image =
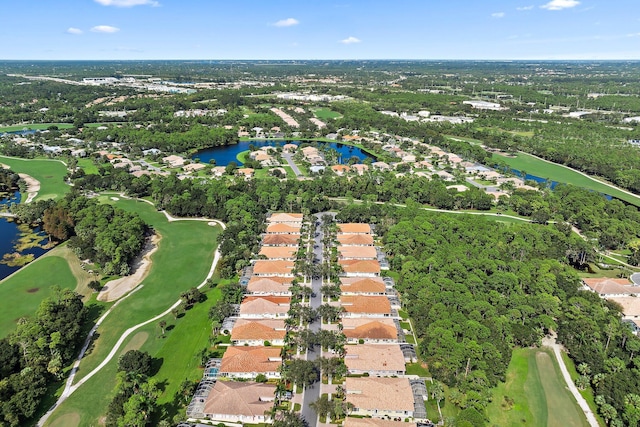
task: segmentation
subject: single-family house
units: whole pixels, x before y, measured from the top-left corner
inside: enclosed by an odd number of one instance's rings
[[[337,239],[340,245],[345,246],[371,246],[374,242],[373,237],[369,234],[351,234],[337,233]]]
[[[267,246],[298,246],[301,235],[299,234],[265,234],[263,237],[262,245]]]
[[[339,176],[343,176],[349,172],[350,168],[350,167],[346,165],[338,164],[339,165],[335,165],[331,166],[331,170],[337,175]]]
[[[166,163],[171,167],[173,168],[182,167],[185,163],[185,159],[180,156],[175,155],[171,155],[162,158],[162,161]]]
[[[290,296],[291,294],[290,288],[292,277],[279,277],[275,276],[269,277],[263,277],[253,276],[249,281],[246,288],[248,293],[254,295]]]
[[[384,295],[386,292],[386,286],[381,277],[372,278],[368,277],[364,278],[360,277],[344,277],[340,279],[341,283],[340,287],[342,295]]]
[[[295,260],[297,252],[297,247],[291,246],[262,246],[258,254],[264,256],[268,259],[275,260]]]
[[[219,376],[224,377],[238,379],[255,379],[258,374],[262,374],[271,379],[280,378],[280,368],[282,364],[282,359],[280,355],[281,348],[258,346],[260,347],[244,346],[232,346],[227,348],[222,358],[219,372]]]
[[[405,358],[399,344],[358,344],[345,346],[346,353],[344,360],[348,373],[352,375],[360,375],[367,374],[371,377],[379,377],[400,376],[405,375]]]
[[[362,247],[356,246],[338,246],[337,248],[340,258],[346,260],[354,260],[358,259],[362,260],[371,259],[377,259],[377,249],[373,246],[366,246]]]
[[[337,224],[340,233],[349,234],[371,234],[371,228],[369,224],[363,223],[343,223],[341,224]]]
[[[303,214],[299,213],[288,213],[282,212],[280,213],[273,213],[267,220],[268,223],[280,223],[297,224],[301,224],[303,221]]]
[[[604,277],[602,278],[583,278],[582,280],[585,290],[590,290],[605,298],[623,296],[640,295],[640,286],[633,285],[628,279],[617,279]]]
[[[287,317],[290,306],[290,298],[283,296],[254,296],[250,295],[245,297],[240,305],[239,317],[247,319],[265,319],[270,318],[279,319],[283,319]]]
[[[363,377],[359,378],[347,377],[344,385],[346,396],[346,401],[354,406],[351,415],[368,416],[379,418],[387,417],[394,418],[398,417],[402,419],[409,417],[413,417],[414,405],[414,399],[411,384],[407,378],[387,378]]]
[[[351,167],[352,170],[359,175],[364,175],[365,172],[369,170],[369,166],[365,164],[353,164]]]
[[[349,277],[354,277],[358,276],[365,277],[374,277],[379,276],[381,271],[380,264],[375,258],[374,260],[368,259],[363,260],[361,259],[340,259],[338,262],[343,271],[342,275]]]
[[[290,223],[278,222],[276,223],[270,223],[267,227],[265,232],[269,234],[299,234],[302,224],[300,223]]]
[[[284,341],[286,334],[286,329],[284,320],[278,319],[241,319],[236,320],[232,329],[230,338],[233,344],[237,346],[263,346],[267,342],[274,346],[280,346],[284,345]]]
[[[371,318],[390,317],[392,314],[390,300],[385,296],[342,295],[340,298],[340,304],[344,310],[342,316],[345,318],[353,317],[358,318],[364,317]]]
[[[372,319],[368,318],[342,318],[343,332],[349,344],[355,344],[360,342],[376,344],[385,343],[398,343],[398,328],[393,319],[387,318]]]
[[[203,412],[206,418],[220,422],[255,424],[269,422],[271,418],[267,415],[274,404],[276,385],[251,382],[217,381],[206,400]]]

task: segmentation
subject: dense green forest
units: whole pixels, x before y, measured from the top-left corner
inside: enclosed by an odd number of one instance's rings
[[[33,317],[20,319],[16,330],[7,338],[0,340],[0,402],[0,424],[15,427],[24,425],[25,421],[33,416],[52,381],[63,379],[65,366],[77,355],[76,351],[82,339],[81,333],[86,314],[86,310],[79,295],[67,289],[57,289],[52,297],[44,300]]]

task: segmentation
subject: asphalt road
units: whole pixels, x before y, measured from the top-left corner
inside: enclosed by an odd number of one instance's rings
[[[316,401],[320,396],[320,383],[317,383],[305,389],[301,413],[310,426],[308,427],[316,427],[318,419],[316,412],[310,407],[310,403]],[[322,303],[322,296],[320,291],[322,284],[322,278],[312,279],[311,283],[314,294],[310,300],[310,306],[316,310]],[[322,240],[323,234],[321,230],[321,226],[317,226],[317,234],[314,238],[314,254],[316,259],[314,263],[319,265],[322,261]],[[306,360],[315,360],[321,356],[321,349],[318,347],[313,350],[307,351]],[[321,320],[319,319],[309,325],[309,329],[317,333],[321,328]],[[319,215],[317,215],[319,221],[322,223]]]
[[[282,153],[282,156],[287,162],[297,177],[301,176],[302,174],[296,164],[293,162],[291,153]]]

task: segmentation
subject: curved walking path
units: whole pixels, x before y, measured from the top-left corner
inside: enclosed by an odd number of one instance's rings
[[[552,349],[558,362],[561,371],[565,382],[567,386],[585,415],[588,423],[592,427],[601,427],[591,409],[588,405],[586,401],[580,393],[571,378],[563,359],[561,355],[561,346],[557,344],[555,334],[550,338],[544,337],[542,341],[543,346],[548,347]]]
[[[36,426],[40,427],[43,426],[56,409],[81,386],[101,370],[114,358],[124,341],[134,332],[138,329],[148,324],[156,321],[169,314],[182,303],[182,299],[178,299],[173,305],[166,310],[152,318],[131,327],[126,330],[120,337],[104,360],[95,368],[75,384],[73,384],[79,365],[85,354],[98,327],[117,305],[126,298],[133,294],[143,286],[138,286],[123,298],[119,300],[106,312],[100,317],[89,333],[82,348],[80,353],[75,361],[62,393],[54,405],[41,417]],[[218,225],[224,230],[227,226],[219,220],[203,218],[179,218],[173,217],[165,211],[163,211],[169,221],[195,220],[200,221],[206,221],[211,225]],[[201,289],[213,275],[221,256],[218,246],[216,250],[210,269],[206,277],[196,288]],[[151,202],[144,200],[146,202],[152,204]]]

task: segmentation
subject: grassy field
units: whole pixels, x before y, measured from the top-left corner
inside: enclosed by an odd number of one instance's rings
[[[313,111],[315,116],[319,119],[322,120],[329,120],[336,119],[342,117],[340,113],[333,111],[327,108],[320,108]]]
[[[92,371],[107,355],[119,337],[127,328],[153,317],[167,308],[179,298],[180,293],[198,285],[206,276],[212,261],[220,229],[199,221],[179,221],[169,223],[164,215],[145,202],[120,199],[116,201],[107,196],[101,196],[100,200],[106,203],[112,203],[123,209],[136,212],[162,236],[157,252],[152,257],[152,267],[140,290],[117,306],[98,331],[99,336],[80,366],[77,379]],[[157,323],[148,325],[135,332],[128,342],[140,332],[147,332],[148,336],[141,348],[162,359],[162,366],[158,374],[163,391],[160,403],[168,403],[185,377],[198,377],[193,373],[194,365],[193,358],[195,353],[206,345],[210,331],[205,331],[207,309],[205,305],[213,302],[216,298],[211,296],[206,303],[193,309],[177,322],[171,314],[167,320],[168,325],[176,324],[175,328],[167,332],[167,338],[156,338],[161,333]],[[109,364],[60,407],[47,425],[57,422],[58,417],[80,414],[80,425],[97,425],[98,419],[104,412],[111,397],[110,392],[115,384],[115,360]]]
[[[78,166],[79,166],[83,169],[86,174],[98,174],[98,169],[97,167],[91,159],[85,158],[80,158],[82,159],[78,159]]]
[[[618,189],[608,186],[602,182],[581,174],[569,168],[550,162],[535,157],[524,153],[519,153],[514,157],[503,156],[494,153],[495,157],[505,161],[512,168],[521,171],[526,171],[526,173],[544,178],[549,178],[554,181],[570,184],[613,196],[632,204],[640,207],[640,197],[626,193]]]
[[[567,389],[553,355],[550,351],[538,349],[516,349],[513,353],[512,359],[507,372],[507,381],[494,389],[493,400],[487,409],[491,426],[523,425],[538,426],[573,426],[580,427],[588,425],[582,412]]]
[[[137,349],[148,352],[155,360],[155,365],[160,368],[154,376],[159,382],[162,391],[157,404],[171,417],[176,413],[176,409],[172,404],[174,397],[184,379],[200,380],[203,370],[199,366],[198,352],[209,345],[209,338],[211,334],[211,325],[208,319],[208,309],[219,298],[219,291],[215,289],[207,292],[207,301],[197,305],[178,320],[170,315],[164,319],[167,323],[166,333],[164,339],[157,323],[150,324],[136,331],[124,344],[119,354],[123,354],[130,349]],[[104,369],[72,396],[55,412],[46,425],[71,427],[89,425],[99,425],[99,421],[106,411],[112,397],[112,391],[116,384],[115,377],[117,358],[113,359]],[[151,424],[156,425],[157,419]]]
[[[67,172],[66,166],[61,162],[56,160],[42,159],[21,159],[10,157],[0,156],[0,163],[10,166],[13,171],[20,173],[25,173],[29,175],[40,182],[40,190],[36,199],[37,200],[56,198],[60,198],[70,190],[70,186],[64,183],[64,177]]]
[[[0,339],[6,336],[15,329],[17,320],[22,317],[34,315],[42,300],[52,295],[52,288],[55,284],[61,288],[76,289],[77,281],[64,256],[58,256],[56,248],[0,282],[0,301],[2,301],[2,310],[0,310]]]
[[[52,126],[56,126],[60,129],[68,129],[73,128],[73,125],[68,123],[42,123],[40,124],[28,124],[0,127],[0,133],[5,132],[12,132],[26,130],[45,130]]]

